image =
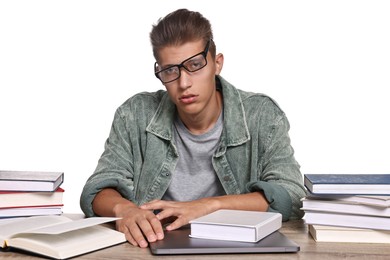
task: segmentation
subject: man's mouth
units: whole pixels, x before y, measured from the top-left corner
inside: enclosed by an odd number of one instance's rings
[[[195,102],[195,101],[197,97],[196,95],[186,95],[181,97],[180,96],[179,100],[184,103],[187,104]]]

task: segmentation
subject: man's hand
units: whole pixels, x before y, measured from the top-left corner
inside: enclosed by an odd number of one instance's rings
[[[172,218],[177,218],[165,228],[169,231],[177,229],[187,224],[194,219],[211,213],[219,209],[253,210],[254,211],[267,211],[268,207],[268,203],[262,193],[258,192],[234,195],[226,195],[222,196],[205,198],[197,200],[186,202],[155,200],[140,206],[141,209],[148,210],[161,210],[156,216],[158,220],[163,221]]]
[[[134,246],[147,247],[149,242],[152,242],[163,239],[164,235],[161,222],[151,210],[140,209],[136,204],[124,198],[114,189],[106,188],[97,194],[93,202],[93,208],[96,214],[102,216],[113,216],[123,218],[116,221],[116,228],[125,234],[127,240]]]
[[[141,209],[146,210],[161,210],[156,216],[158,220],[163,221],[167,219],[176,219],[165,228],[169,231],[177,229],[189,223],[190,220],[203,216],[212,212],[217,209],[216,201],[211,198],[206,198],[198,200],[186,202],[167,201],[159,200],[155,200],[140,206]]]
[[[125,234],[126,238],[131,244],[135,246],[139,246],[143,248],[148,246],[148,242],[154,242],[163,239],[164,235],[162,225],[160,221],[152,211],[138,208],[130,207],[125,207],[117,216],[123,218],[116,221],[116,228]]]
[[[147,203],[139,207],[132,202],[124,198],[115,190],[110,188],[106,188],[97,194],[93,202],[93,208],[96,214],[100,216],[113,216],[122,218],[116,222],[118,230],[124,233],[128,241],[135,246],[147,247],[149,242],[164,239],[163,224],[170,223],[166,228],[167,231],[177,229],[189,223],[189,221],[208,214],[222,208],[227,209],[266,211],[268,207],[268,203],[265,199],[263,194],[259,192],[235,195],[227,195],[216,197],[212,197],[186,202],[182,202],[155,200]],[[153,212],[155,210],[161,210],[156,216]]]

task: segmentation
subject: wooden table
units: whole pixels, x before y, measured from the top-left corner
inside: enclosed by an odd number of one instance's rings
[[[308,233],[307,225],[301,220],[297,221],[289,221],[284,223],[280,231],[292,240],[301,246],[299,253],[265,254],[227,254],[205,255],[184,255],[162,256],[155,256],[151,254],[148,248],[141,249],[133,246],[128,243],[125,243],[80,256],[76,259],[108,259],[112,260],[119,259],[143,260],[154,259],[165,259],[163,260],[178,259],[198,260],[207,259],[215,260],[222,259],[241,260],[258,258],[267,259],[276,259],[280,260],[287,259],[331,260],[336,259],[365,259],[369,260],[382,259],[390,259],[390,244],[338,243],[315,242]],[[18,251],[7,250],[9,251],[0,251],[0,259],[39,259],[39,257],[22,253]]]

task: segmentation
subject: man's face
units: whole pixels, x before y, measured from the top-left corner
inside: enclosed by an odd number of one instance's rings
[[[214,106],[216,92],[215,87],[215,75],[219,74],[222,68],[223,62],[223,56],[219,53],[214,61],[208,52],[206,55],[207,65],[198,71],[192,72],[188,72],[185,68],[180,68],[180,78],[171,82],[164,84],[171,99],[176,105],[180,115],[183,116],[194,116],[206,113],[209,108]],[[204,51],[205,48],[203,40],[193,42],[189,42],[179,46],[171,46],[163,48],[159,53],[160,60],[158,65],[163,68],[173,65],[180,64],[184,61],[193,56]]]

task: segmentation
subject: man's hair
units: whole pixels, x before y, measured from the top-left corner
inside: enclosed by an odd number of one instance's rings
[[[156,60],[159,61],[159,52],[162,48],[170,46],[178,46],[193,41],[203,40],[206,46],[207,41],[211,40],[209,50],[213,60],[216,54],[216,48],[214,43],[212,30],[210,22],[204,16],[198,12],[190,11],[186,9],[179,9],[159,19],[157,24],[153,26],[150,34],[150,38],[153,50],[153,54]]]

